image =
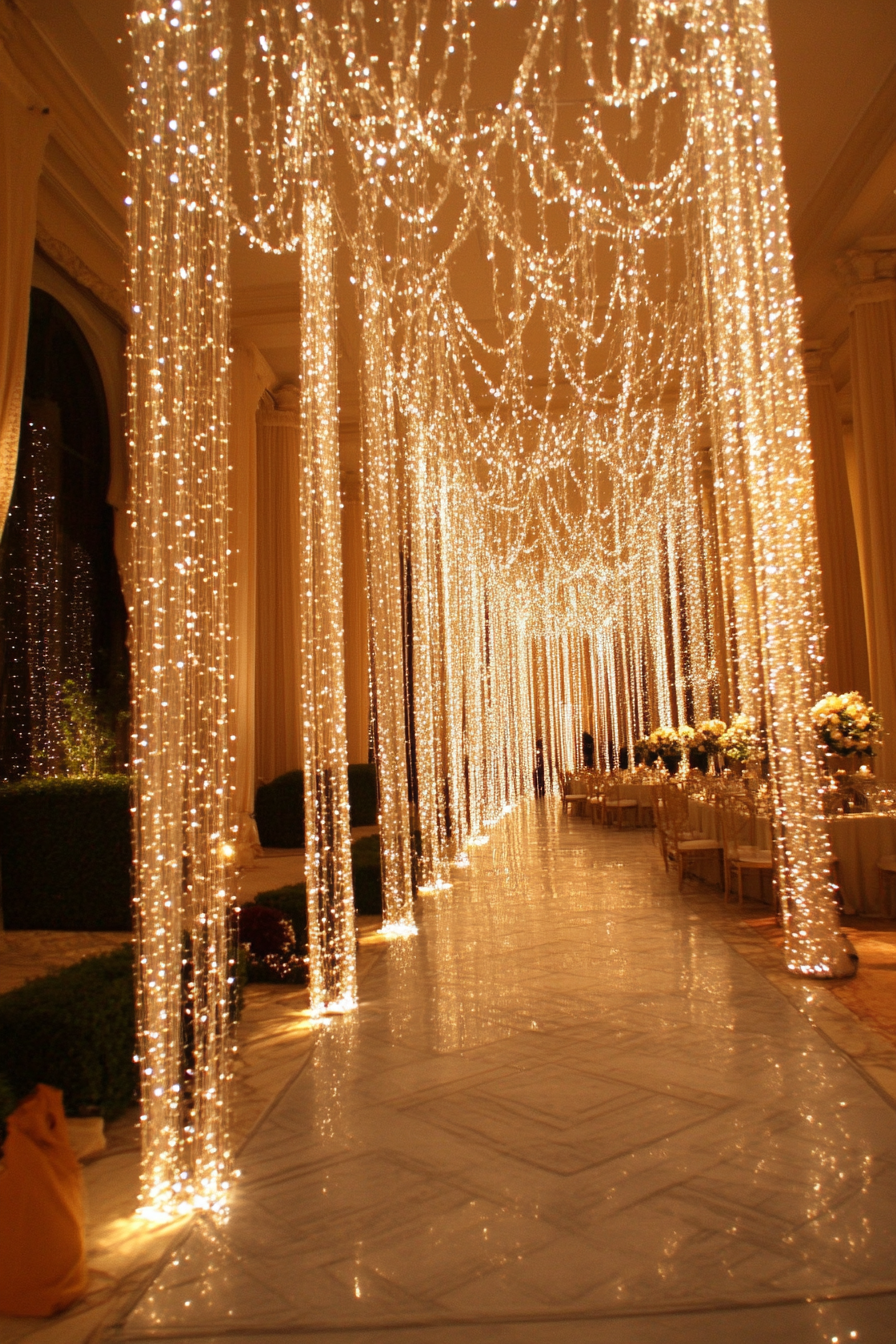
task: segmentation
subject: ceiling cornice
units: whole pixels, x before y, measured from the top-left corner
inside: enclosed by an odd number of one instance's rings
[[[123,127],[115,126],[88,88],[77,76],[53,44],[52,35],[38,28],[13,0],[0,0],[0,34],[12,60],[22,76],[54,115],[53,139],[113,210],[124,219],[124,175],[127,168],[127,149]]]
[[[896,65],[894,65],[830,168],[818,190],[790,229],[798,275],[831,246],[844,219],[896,140]]]

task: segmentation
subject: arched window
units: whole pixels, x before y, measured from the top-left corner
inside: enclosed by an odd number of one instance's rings
[[[22,425],[16,479],[0,553],[0,773],[8,780],[28,774],[81,773],[123,764],[127,742],[128,669],[125,608],[113,544],[113,510],[106,501],[110,466],[108,413],[100,374],[87,341],[69,312],[47,292],[32,289]],[[80,750],[92,735],[103,759],[90,762]]]

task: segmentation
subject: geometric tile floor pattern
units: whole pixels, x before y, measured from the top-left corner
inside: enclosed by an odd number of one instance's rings
[[[120,1327],[124,1337],[256,1341],[284,1338],[352,1344],[724,1344],[850,1340],[879,1344],[896,1341],[896,1111],[767,981],[682,903],[646,832],[606,833],[541,802],[526,804],[502,822],[446,895],[418,903],[419,937],[382,946],[363,982],[360,1010],[324,1028],[309,1060],[246,1146],[229,1222],[195,1224]]]

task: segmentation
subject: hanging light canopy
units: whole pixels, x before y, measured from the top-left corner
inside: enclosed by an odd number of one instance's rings
[[[740,712],[743,732],[766,732],[788,966],[804,976],[844,975],[850,966],[835,914],[809,710],[819,695],[823,648],[809,444],[768,25],[762,0],[539,0],[513,7],[489,0],[371,0],[351,5],[250,3],[244,31],[245,112],[238,120],[250,188],[241,200],[228,181],[223,0],[180,0],[134,17],[131,407],[134,501],[135,754],[148,1188],[166,1198],[222,1188],[227,1161],[221,1134],[226,951],[221,847],[227,832],[225,565],[228,227],[265,252],[297,251],[301,262],[303,523],[306,838],[312,995],[321,1011],[355,1002],[337,536],[337,316],[340,265],[351,274],[357,316],[372,660],[386,928],[396,936],[413,932],[412,879],[434,894],[507,809],[531,793],[539,760],[549,790],[581,762],[586,727],[605,767],[653,730]],[[178,958],[188,945],[198,1074],[187,1102],[177,1067],[183,1003]]]

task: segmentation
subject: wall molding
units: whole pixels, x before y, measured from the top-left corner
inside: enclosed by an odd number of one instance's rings
[[[81,289],[87,291],[93,300],[98,302],[106,315],[123,333],[128,331],[126,302],[122,293],[106,282],[89,267],[82,260],[67,243],[49,234],[38,220],[36,235],[36,248],[48,261]]]

